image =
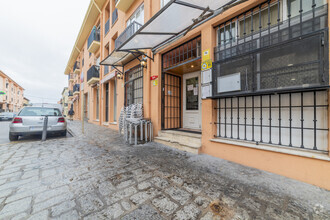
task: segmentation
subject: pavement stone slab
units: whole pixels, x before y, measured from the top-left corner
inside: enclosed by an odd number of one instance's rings
[[[70,138],[57,138],[45,141],[22,141],[5,144],[0,147],[0,219],[114,219],[213,219],[299,219],[326,220],[330,219],[330,192],[326,190],[280,176],[240,165],[205,155],[194,155],[167,147],[156,143],[149,143],[132,147],[127,145],[117,131],[88,123],[85,124],[85,134],[81,133],[81,122],[74,121],[68,123],[69,128],[74,132],[75,136]]]

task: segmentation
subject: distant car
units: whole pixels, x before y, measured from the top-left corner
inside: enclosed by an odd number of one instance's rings
[[[2,112],[4,113],[0,113],[0,121],[9,121],[13,119],[16,115],[15,113],[9,112]]]
[[[66,136],[67,130],[67,123],[65,119],[62,115],[60,110],[57,108],[33,107],[24,107],[12,121],[9,126],[9,137],[10,141],[18,140],[19,136],[34,134],[42,134],[45,116],[48,116],[47,134],[52,133],[58,133],[62,135],[62,136]]]

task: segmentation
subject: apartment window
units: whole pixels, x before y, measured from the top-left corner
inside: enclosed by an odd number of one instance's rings
[[[291,17],[294,17],[299,15],[299,11],[301,10],[300,0],[287,0],[287,10],[288,14],[291,14]],[[307,0],[303,0],[302,3],[302,7],[303,13],[307,12],[312,10],[313,1],[311,0],[305,1]],[[317,8],[318,7],[326,4],[326,0],[315,0],[315,4]]]
[[[236,41],[236,25],[235,23],[231,23],[231,24],[226,25],[219,28],[218,29],[218,33],[217,31],[218,37],[218,45],[222,45],[228,43],[232,43]]]
[[[126,72],[125,75],[125,105],[127,106],[132,104],[141,103],[143,102],[143,69],[139,64],[138,66],[134,67]]]
[[[278,14],[278,7],[277,3],[272,4],[274,5],[270,5],[268,14],[268,7],[263,8],[259,14],[259,11],[254,13],[252,19],[253,24],[251,26],[251,15],[243,17],[239,22],[239,37],[243,37],[252,33],[253,29],[253,32],[257,32],[261,29],[269,28],[268,27],[268,23],[270,23],[270,26],[277,24]],[[269,16],[269,20],[268,22],[268,18]],[[261,16],[261,18],[258,17]]]
[[[161,0],[161,7],[163,7],[171,0]]]
[[[136,22],[142,25],[144,24],[144,4],[142,4],[142,5],[138,7],[131,17],[129,18],[127,22],[127,26],[128,26],[135,21]]]

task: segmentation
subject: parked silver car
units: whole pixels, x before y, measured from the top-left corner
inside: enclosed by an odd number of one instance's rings
[[[0,121],[9,121],[13,119],[16,115],[15,113],[9,112],[4,112],[0,113]]]
[[[67,130],[67,123],[65,119],[62,115],[60,110],[57,108],[33,107],[24,107],[12,121],[9,126],[9,137],[10,141],[18,140],[19,135],[20,136],[34,134],[42,134],[44,121],[46,116],[48,116],[47,134],[52,133],[58,133],[62,135],[62,136],[66,136]]]

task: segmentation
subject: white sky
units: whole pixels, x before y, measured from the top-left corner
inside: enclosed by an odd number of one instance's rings
[[[60,100],[63,87],[68,86],[67,76],[64,73],[65,68],[88,7],[90,0],[0,0],[0,69],[8,75],[25,89],[25,96],[33,102],[42,102],[42,97],[44,102],[51,103],[55,103]]]

